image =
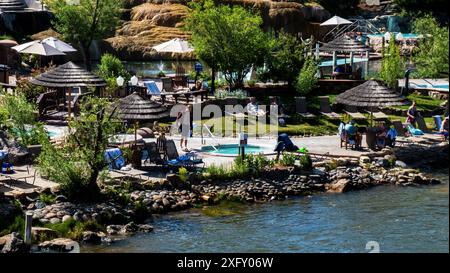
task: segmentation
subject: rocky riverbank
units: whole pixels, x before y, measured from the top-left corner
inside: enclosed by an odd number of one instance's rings
[[[224,200],[236,201],[244,203],[263,202],[287,199],[293,197],[327,192],[336,193],[365,189],[380,185],[415,186],[439,184],[440,181],[415,169],[407,168],[405,163],[398,160],[390,149],[369,157],[363,155],[359,159],[351,158],[343,158],[314,162],[314,170],[304,171],[297,167],[281,167],[264,170],[258,177],[233,180],[224,180],[198,179],[193,175],[185,182],[176,174],[169,174],[166,179],[141,183],[128,182],[128,186],[120,185],[103,186],[103,190],[108,199],[97,204],[77,204],[69,202],[56,192],[51,192],[47,189],[37,194],[57,195],[51,204],[46,204],[37,198],[26,196],[19,196],[14,199],[2,197],[0,212],[3,216],[19,208],[33,213],[33,235],[35,242],[41,242],[32,249],[42,251],[68,251],[73,248],[74,240],[57,238],[61,235],[60,227],[80,225],[79,231],[75,228],[70,232],[72,238],[83,243],[96,244],[109,244],[117,240],[138,232],[151,232],[154,227],[145,223],[153,215],[183,210],[193,207],[218,204]],[[23,242],[19,234],[13,233],[0,238],[0,248],[4,252],[22,252],[29,249],[22,247]]]

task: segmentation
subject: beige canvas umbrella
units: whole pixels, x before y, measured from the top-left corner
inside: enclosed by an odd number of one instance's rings
[[[47,44],[40,41],[34,41],[30,42],[13,47],[11,48],[17,51],[19,53],[34,54],[42,56],[48,56],[65,55],[65,53],[57,49],[52,46]]]
[[[179,38],[174,38],[176,39],[173,39],[158,45],[151,47],[156,51],[162,53],[164,52],[169,53],[189,53],[194,51],[194,48],[191,47],[187,41]]]
[[[42,43],[45,44],[49,45],[53,47],[62,52],[76,52],[77,50],[71,46],[71,45],[60,40],[56,38],[52,37],[48,37],[48,38],[42,40]]]

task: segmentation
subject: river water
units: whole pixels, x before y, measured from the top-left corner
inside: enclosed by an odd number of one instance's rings
[[[374,241],[380,252],[449,252],[449,187],[448,169],[435,175],[446,183],[434,186],[410,187],[380,186],[367,190],[337,194],[322,194],[263,204],[241,205],[224,208],[222,212],[217,208],[196,209],[154,217],[151,222],[155,229],[151,234],[139,234],[109,245],[83,247],[82,252],[368,252],[365,245],[370,241]]]

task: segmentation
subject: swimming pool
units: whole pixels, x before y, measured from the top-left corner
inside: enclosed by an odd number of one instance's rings
[[[403,39],[416,39],[420,38],[420,36],[419,34],[409,33],[402,33]],[[366,36],[370,37],[368,38],[373,37],[382,37],[386,34],[371,34]],[[398,33],[394,32],[392,33],[395,37]]]
[[[436,85],[430,84],[422,84],[410,83],[410,85],[412,88],[421,89],[435,89],[445,91],[449,91],[449,84],[434,84]]]
[[[238,154],[239,149],[238,144],[225,144],[217,146],[215,148],[211,146],[204,146],[201,148],[201,152],[209,153],[211,154],[225,156],[237,156]],[[268,146],[252,145],[246,145],[245,148],[245,153],[248,154],[269,154],[274,153],[272,148]]]

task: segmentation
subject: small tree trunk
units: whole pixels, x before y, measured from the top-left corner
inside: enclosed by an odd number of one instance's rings
[[[215,75],[216,71],[215,67],[212,67],[211,70],[212,70],[211,81],[211,91],[212,95],[215,95]]]
[[[91,71],[92,68],[91,63],[91,57],[89,47],[90,49],[90,45],[84,45],[83,44],[82,49],[83,60],[87,70],[90,71]]]

